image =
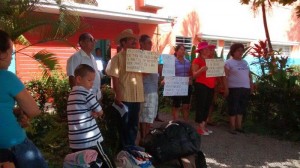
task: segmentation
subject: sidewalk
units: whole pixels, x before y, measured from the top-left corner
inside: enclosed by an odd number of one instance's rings
[[[300,143],[291,142],[278,140],[270,137],[261,136],[254,134],[250,133],[233,135],[228,132],[228,128],[225,126],[211,126],[207,128],[212,129],[213,134],[206,136],[201,136],[201,151],[205,154],[208,167],[215,168],[226,168],[231,167],[235,168],[254,167],[259,167],[264,168],[275,167],[286,168],[284,167],[295,168],[300,168]],[[172,119],[171,114],[161,112],[158,116],[165,121],[168,121]],[[160,126],[163,122],[156,122],[155,120],[153,127],[155,128]],[[191,125],[196,126],[195,121],[190,121]]]

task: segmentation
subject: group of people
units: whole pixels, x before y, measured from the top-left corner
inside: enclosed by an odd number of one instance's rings
[[[121,49],[108,63],[105,69],[106,75],[110,76],[115,97],[114,103],[121,108],[126,109],[127,114],[122,117],[122,128],[120,135],[122,147],[133,146],[141,143],[145,137],[150,131],[151,125],[154,121],[158,110],[158,95],[159,73],[148,73],[130,72],[126,71],[126,53],[127,49],[137,49],[138,42],[141,50],[151,51],[152,47],[151,37],[145,34],[139,37],[133,33],[132,29],[126,29],[119,34],[116,40]],[[80,151],[87,149],[93,149],[97,151],[105,167],[113,167],[101,144],[104,139],[98,126],[95,119],[102,116],[103,112],[101,106],[101,72],[98,71],[97,63],[92,53],[95,45],[95,38],[89,33],[84,33],[79,36],[78,43],[81,49],[75,53],[68,59],[66,68],[70,86],[72,89],[69,95],[67,106],[69,144],[73,152]],[[10,38],[6,32],[0,30],[0,79],[5,79],[0,82],[0,93],[1,97],[0,102],[0,131],[3,135],[0,141],[0,162],[10,159],[20,167],[48,167],[40,152],[26,136],[25,132],[14,115],[13,110],[16,101],[19,106],[27,117],[33,117],[41,113],[34,100],[26,90],[23,84],[15,75],[7,70],[10,64],[13,48],[13,44]],[[215,46],[211,45],[206,42],[200,42],[195,52],[199,55],[191,62],[185,58],[186,51],[184,45],[179,45],[175,47],[175,76],[189,77],[189,84],[188,95],[184,96],[176,96],[172,97],[173,102],[172,107],[173,120],[179,119],[179,111],[182,106],[183,118],[187,122],[189,119],[190,101],[193,88],[196,102],[196,109],[195,122],[198,123],[197,132],[201,135],[208,135],[213,132],[206,128],[206,123],[212,102],[216,84],[217,77],[206,77],[207,68],[205,59],[213,58]],[[242,131],[242,119],[243,115],[246,111],[247,104],[251,89],[252,81],[251,76],[247,62],[242,59],[244,48],[243,44],[238,43],[231,45],[230,52],[231,58],[225,62],[225,76],[221,77],[224,88],[224,96],[228,98],[230,122],[230,133],[235,134]],[[2,155],[5,153],[12,153],[14,157],[8,158],[11,155]],[[138,135],[140,131],[140,141],[137,143]],[[33,153],[28,154],[29,150]]]
[[[176,96],[172,97],[173,101],[172,110],[173,119],[177,121],[179,108],[182,107],[183,117],[184,121],[188,121],[189,117],[190,102],[192,92],[191,85],[193,85],[194,91],[195,113],[195,122],[198,124],[197,131],[200,135],[208,135],[213,132],[206,127],[209,115],[212,109],[214,98],[215,100],[215,92],[221,92],[228,102],[228,109],[230,128],[229,132],[233,134],[237,134],[237,132],[243,133],[242,124],[242,120],[243,116],[246,112],[247,107],[250,94],[252,90],[253,86],[252,80],[248,63],[241,58],[244,52],[244,45],[240,43],[234,43],[230,48],[229,54],[231,55],[230,59],[226,60],[224,68],[225,76],[219,77],[207,77],[206,72],[208,68],[205,60],[214,58],[216,45],[211,45],[204,41],[199,43],[196,50],[194,52],[198,54],[196,58],[191,62],[185,58],[185,48],[182,44],[175,47],[175,76],[189,77],[189,84],[188,95],[184,96]],[[217,87],[220,84],[223,88]],[[221,89],[223,90],[216,90]]]

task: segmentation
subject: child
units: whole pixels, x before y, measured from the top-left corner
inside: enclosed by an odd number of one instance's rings
[[[102,107],[100,105],[97,101],[95,97],[90,91],[91,87],[92,88],[95,77],[95,70],[88,65],[84,64],[80,64],[75,70],[74,74],[75,76],[75,81],[76,85],[72,89],[69,95],[68,100],[67,106],[68,126],[69,130],[68,134],[69,138],[69,145],[73,152],[81,151],[87,149],[95,149],[103,162],[107,164],[107,167],[112,167],[109,159],[104,152],[102,147],[100,143],[103,141],[103,138],[96,122],[95,118],[100,117],[103,115]]]

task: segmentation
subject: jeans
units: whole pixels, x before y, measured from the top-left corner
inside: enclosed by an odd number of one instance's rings
[[[16,162],[16,167],[21,168],[48,168],[47,164],[45,160],[39,150],[32,142],[32,141],[26,138],[21,144],[16,145],[11,148],[12,153],[13,152]]]
[[[138,130],[139,119],[140,103],[138,102],[123,102],[128,108],[128,114],[123,116],[122,119],[122,136],[121,142],[123,146],[124,147],[130,145],[135,145],[135,141],[137,136]]]

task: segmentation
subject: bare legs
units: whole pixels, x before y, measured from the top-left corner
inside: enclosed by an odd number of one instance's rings
[[[145,137],[150,131],[151,124],[149,123],[140,123],[140,135],[141,139],[144,139]]]
[[[183,104],[182,106],[183,118],[185,122],[186,120],[186,123],[189,119],[189,115],[190,105],[188,104]],[[179,118],[179,112],[180,108],[172,107],[172,112],[173,120],[178,120]]]
[[[230,116],[229,121],[230,119],[229,123],[230,121],[230,130],[231,132],[237,130],[242,130],[242,123],[243,115],[233,115],[235,116]]]

